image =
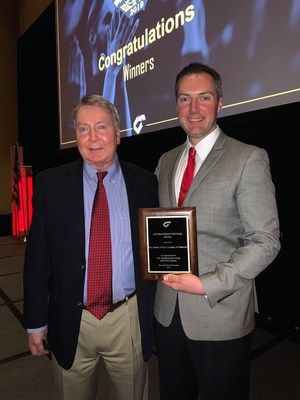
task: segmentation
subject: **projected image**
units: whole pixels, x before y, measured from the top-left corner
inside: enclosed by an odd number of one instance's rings
[[[209,64],[220,72],[223,78],[224,100],[225,105],[222,116],[299,100],[300,49],[298,44],[300,31],[300,1],[260,0],[247,0],[240,2],[230,0],[225,2],[192,0],[56,0],[59,74],[61,148],[76,144],[71,111],[84,94],[93,92],[101,94],[115,104],[120,112],[123,137],[158,131],[178,125],[175,109],[174,87],[175,77],[182,67],[190,62],[197,61]]]

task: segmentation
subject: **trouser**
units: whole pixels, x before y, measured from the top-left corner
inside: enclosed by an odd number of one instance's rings
[[[160,400],[196,400],[200,394],[201,400],[248,400],[249,396],[250,364],[252,341],[252,333],[239,339],[223,341],[195,341],[187,338],[183,330],[177,305],[172,322],[169,327],[164,327],[155,320],[155,340],[159,366],[160,394]]]
[[[103,319],[99,320],[87,311],[83,310],[80,330],[74,363],[69,371],[59,367],[54,357],[54,377],[60,400],[94,400],[96,396],[99,376],[99,361],[102,357],[109,379],[110,400],[148,400],[148,364],[144,362],[142,354],[141,339],[136,296],[134,297],[114,311],[107,314]],[[97,399],[107,400],[107,396],[103,397],[98,392]]]

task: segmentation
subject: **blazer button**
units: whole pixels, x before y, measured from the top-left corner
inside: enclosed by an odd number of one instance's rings
[[[83,306],[82,302],[78,301],[80,302],[77,303],[78,307],[82,307]]]
[[[84,270],[85,269],[85,265],[81,265],[81,269]]]

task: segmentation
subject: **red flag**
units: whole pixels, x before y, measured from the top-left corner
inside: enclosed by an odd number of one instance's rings
[[[20,209],[20,195],[19,191],[20,173],[20,169],[18,153],[18,146],[17,144],[13,147],[15,147],[14,152],[14,156],[13,175],[13,179],[12,196],[12,200],[15,204],[18,210]]]

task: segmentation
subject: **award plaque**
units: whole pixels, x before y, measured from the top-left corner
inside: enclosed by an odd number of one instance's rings
[[[178,208],[139,208],[139,220],[140,228],[139,232],[140,240],[140,251],[142,270],[142,278],[145,280],[158,280],[162,279],[164,275],[169,273],[176,274],[190,273],[198,275],[197,241],[196,218],[196,207],[182,207]]]

